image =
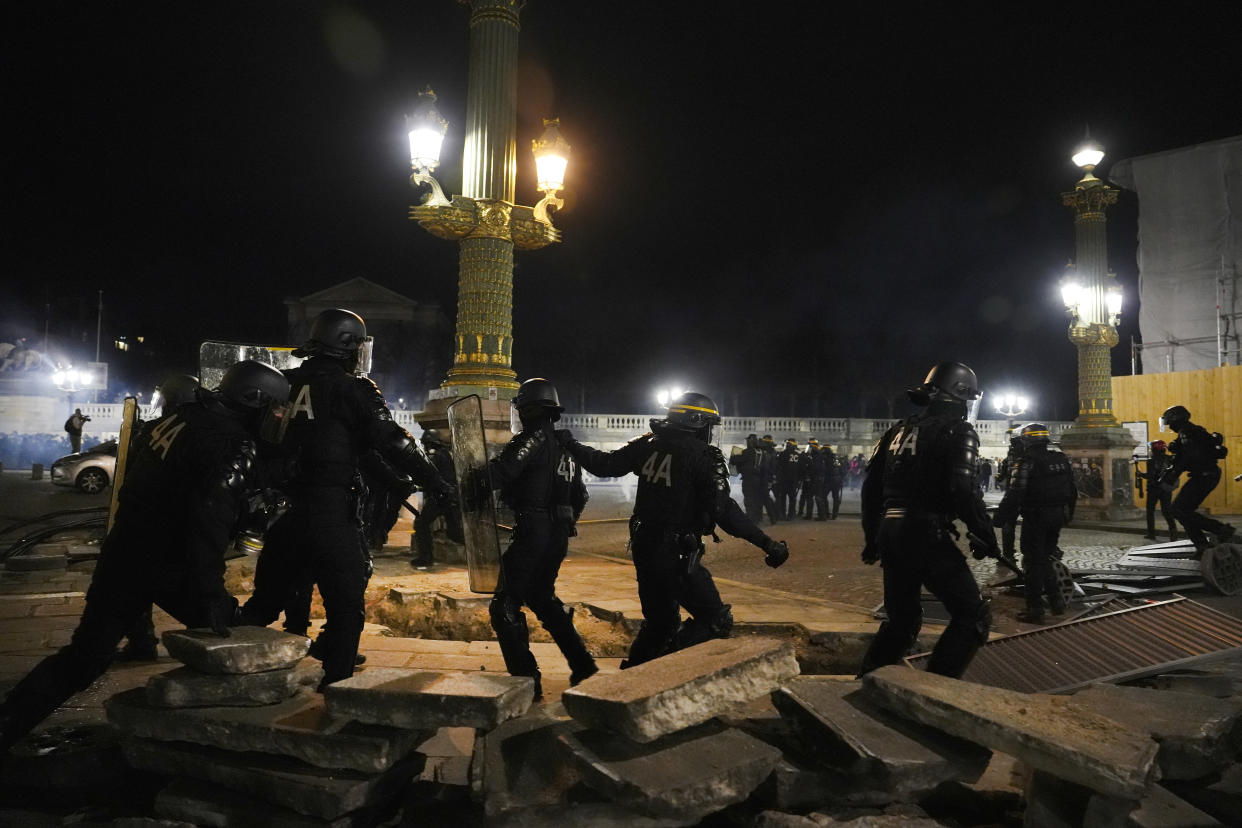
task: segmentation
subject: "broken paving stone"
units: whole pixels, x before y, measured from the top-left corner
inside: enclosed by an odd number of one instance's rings
[[[1144,681],[1142,684],[1151,686],[1159,690],[1178,692],[1193,693],[1219,698],[1227,698],[1234,694],[1237,683],[1233,677],[1226,674],[1205,672],[1203,673],[1174,673],[1158,675]]]
[[[411,753],[428,734],[352,722],[329,715],[319,694],[302,694],[277,704],[258,707],[165,708],[151,705],[145,701],[145,689],[137,688],[112,696],[105,705],[108,720],[129,735],[164,741],[183,741],[237,751],[252,751],[288,756],[322,768],[339,768],[374,773],[386,770]]]
[[[190,777],[220,785],[230,790],[249,795],[268,803],[318,818],[332,819],[364,807],[376,812],[391,808],[399,801],[407,784],[422,770],[423,756],[414,754],[380,774],[316,768],[286,757],[252,752],[237,752],[179,742],[160,742],[144,739],[130,739],[125,746],[125,755],[131,766],[158,774]]]
[[[1130,813],[1128,825],[1134,828],[1215,828],[1223,823],[1178,797],[1161,785],[1155,785],[1141,802],[1139,808]]]
[[[406,728],[431,729],[442,727],[468,727],[491,730],[504,721],[519,716],[528,710],[533,701],[534,683],[530,678],[478,672],[440,672],[393,668],[373,668],[325,687],[324,695],[329,713],[362,722]]]
[[[987,767],[990,751],[934,730],[905,721],[872,703],[860,690],[861,682],[805,677],[798,677],[772,693],[773,702],[798,735],[803,746],[821,763],[850,777],[850,788],[863,787],[884,790],[899,799],[915,799],[949,780],[974,781]]]
[[[1225,770],[1217,781],[1202,780],[1197,782],[1169,781],[1166,785],[1173,793],[1227,825],[1235,826],[1242,825],[1242,763],[1235,763]]]
[[[488,818],[514,811],[564,804],[571,790],[582,785],[581,775],[565,754],[558,741],[559,735],[583,729],[571,719],[550,715],[547,708],[537,708],[526,715],[503,723],[493,730],[478,737],[473,751],[474,759],[470,769],[472,794],[476,800],[483,800]]]
[[[1231,763],[1236,752],[1242,745],[1242,703],[1200,695],[1143,688],[1096,684],[1073,695],[1073,703],[1141,732],[1147,732],[1159,745],[1158,760],[1163,779],[1194,779],[1214,774]]]
[[[615,803],[607,802],[575,802],[513,811],[487,822],[493,828],[548,828],[556,826],[570,828],[675,828],[689,824],[684,820],[656,818],[643,815]]]
[[[1071,698],[1038,694],[1028,694],[970,683],[894,664],[865,675],[864,691],[883,706],[903,716],[995,750],[1003,751],[1039,770],[1119,799],[1139,800],[1158,774],[1157,744],[1146,735],[1075,704]]]
[[[950,782],[940,786],[928,796],[920,799],[920,805],[935,817],[952,817],[961,824],[976,825],[997,825],[1006,823],[1006,815],[1023,811],[1025,775],[1018,770],[1022,767],[1012,756],[994,751],[985,773],[975,782]]]
[[[241,626],[231,628],[229,637],[221,637],[208,630],[195,629],[166,631],[162,637],[162,642],[173,658],[198,671],[213,674],[232,674],[251,673],[290,668],[307,655],[311,643],[308,638],[265,627]]]
[[[696,820],[747,798],[769,775],[781,757],[781,751],[735,728],[728,728],[717,722],[711,722],[670,735],[653,743],[638,744],[609,732],[586,730],[561,734],[558,739],[570,752],[585,782],[605,797],[650,816]]]
[[[737,705],[765,695],[799,673],[798,665],[791,644],[757,637],[712,640],[617,673],[597,675],[562,693],[562,704],[576,720],[592,728],[616,732],[638,742],[647,742],[701,723]]]
[[[1125,828],[1130,813],[1138,807],[1138,801],[1107,796],[1077,784],[1071,783],[1039,770],[1035,770],[1028,781],[1025,792],[1026,807],[1024,813],[1024,825],[1034,828],[1076,828],[1081,825],[1096,828]]]
[[[221,828],[247,828],[252,825],[267,828],[362,828],[376,825],[384,816],[365,809],[330,820],[316,818],[274,805],[216,784],[198,779],[179,778],[174,780],[157,795],[154,805],[157,814],[168,817],[185,820],[194,825],[217,826]]]
[[[217,675],[201,672],[189,667],[182,667],[151,677],[146,686],[146,698],[149,704],[165,707],[241,706],[255,706],[272,704],[288,699],[304,688],[315,688],[325,675],[321,665],[313,659],[304,659],[291,668],[254,673]]]

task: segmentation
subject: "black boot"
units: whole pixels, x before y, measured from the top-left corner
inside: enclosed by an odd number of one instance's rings
[[[574,686],[597,672],[598,668],[593,657],[589,652],[572,622],[573,609],[560,604],[558,599],[552,609],[544,611],[549,617],[541,621],[566,659],[571,670],[570,685]]]

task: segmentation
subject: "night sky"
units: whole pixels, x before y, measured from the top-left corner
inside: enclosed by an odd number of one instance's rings
[[[1135,4],[630,2],[531,0],[521,16],[518,201],[536,202],[529,146],[545,115],[557,115],[573,148],[563,211],[553,216],[565,242],[516,257],[515,369],[556,380],[569,410],[650,411],[652,389],[673,382],[713,394],[728,415],[889,416],[893,400],[938,360],[959,359],[975,368],[986,391],[1020,386],[1036,399],[1032,417],[1070,419],[1075,413],[1076,364],[1056,283],[1073,250],[1072,215],[1059,201],[1080,175],[1068,157],[1088,126],[1113,161],[1242,133],[1242,81],[1237,48],[1242,15],[1238,3]],[[244,2],[22,3],[5,10],[7,264],[0,294],[0,340],[45,335],[71,359],[94,357],[96,290],[104,290],[104,337],[143,334],[155,354],[117,366],[113,380],[139,385],[188,367],[199,339],[280,340],[285,328],[283,300],[359,276],[455,312],[457,246],[430,236],[406,218],[411,191],[404,121],[424,84],[434,87],[450,127],[438,176],[447,192],[460,192],[469,10],[451,0],[339,3],[251,0]],[[1109,214],[1110,262],[1127,294],[1121,341],[1137,334],[1136,196],[1127,192]],[[1114,350],[1114,373],[1129,373],[1129,348]]]

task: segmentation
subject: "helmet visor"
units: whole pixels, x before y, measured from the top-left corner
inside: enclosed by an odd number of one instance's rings
[[[517,405],[511,402],[510,413],[510,426],[511,432],[515,435],[519,434],[523,429]]]
[[[282,444],[293,404],[287,402],[277,403],[273,401],[266,406],[261,415],[258,437],[263,441],[275,445]]]
[[[374,337],[369,336],[365,336],[359,344],[356,353],[356,360],[354,368],[354,374],[362,376],[369,375],[372,369],[372,358]]]

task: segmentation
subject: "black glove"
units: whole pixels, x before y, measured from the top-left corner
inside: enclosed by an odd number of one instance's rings
[[[220,595],[209,600],[207,611],[209,623],[212,632],[221,637],[231,637],[229,627],[236,624],[239,611],[238,603],[236,599],[229,595]]]
[[[994,534],[992,533],[985,537],[979,537],[972,533],[969,537],[969,544],[972,556],[975,560],[982,560],[989,557],[1000,558],[1000,547],[996,542]]]
[[[765,548],[765,563],[772,568],[779,568],[788,558],[790,553],[787,544],[783,541],[769,540]]]
[[[861,557],[862,562],[867,565],[872,565],[880,560],[880,551],[875,543],[867,542],[862,550]]]

